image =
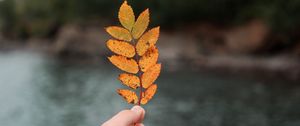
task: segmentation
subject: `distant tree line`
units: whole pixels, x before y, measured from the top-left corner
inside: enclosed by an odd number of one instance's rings
[[[240,24],[251,19],[256,18],[262,19],[276,32],[281,32],[283,33],[300,29],[300,0],[128,0],[138,12],[141,12],[143,8],[150,7],[152,14],[152,18],[153,24],[159,24],[165,27],[171,28],[193,22],[205,21],[215,23],[215,24],[227,26]],[[12,33],[19,37],[24,37],[32,35],[39,36],[46,36],[55,30],[55,28],[68,22],[82,22],[95,19],[98,20],[104,19],[111,20],[117,15],[116,10],[122,2],[122,0],[3,0],[0,4],[0,30],[9,36]]]

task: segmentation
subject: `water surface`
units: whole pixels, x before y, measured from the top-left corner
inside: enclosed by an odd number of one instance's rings
[[[13,52],[0,54],[0,126],[97,126],[122,109],[132,107],[126,103],[115,93],[115,89],[120,88],[124,88],[116,78],[120,72],[108,63],[100,63],[95,65],[70,63],[59,61],[52,58],[34,53]],[[204,126],[300,126],[300,86],[295,85],[291,85],[287,82],[279,79],[269,80],[264,80],[256,78],[250,78],[239,76],[233,76],[213,73],[184,71],[169,72],[165,69],[157,82],[159,87],[158,92],[155,97],[145,108],[147,112],[146,119],[144,123],[149,126],[183,126],[187,125]]]

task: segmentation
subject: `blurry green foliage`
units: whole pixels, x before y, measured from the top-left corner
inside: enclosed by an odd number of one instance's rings
[[[16,23],[16,18],[15,20],[16,16],[15,9],[14,10],[15,6],[14,1],[4,1],[0,2],[0,30],[6,33],[7,32],[13,31],[12,30],[13,27]]]
[[[222,25],[235,25],[249,20],[255,18],[259,18],[264,20],[276,31],[288,31],[293,29],[299,27],[300,17],[300,0],[128,0],[131,5],[136,9],[137,13],[141,12],[143,8],[147,7],[151,8],[153,25],[160,24],[165,27],[171,27],[183,25],[187,23],[203,21],[210,22]],[[24,31],[21,35],[25,34],[40,36],[47,36],[54,26],[58,26],[67,22],[82,21],[82,22],[93,19],[104,19],[116,20],[116,11],[123,0],[3,0],[0,4],[0,25],[1,31],[10,32],[14,31],[17,32]]]

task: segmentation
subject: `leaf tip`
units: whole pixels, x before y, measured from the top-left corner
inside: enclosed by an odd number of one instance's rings
[[[160,30],[160,26],[158,26],[156,27],[154,28]]]
[[[146,15],[148,16],[145,16],[149,18],[150,12],[149,8],[145,9],[141,14]]]
[[[149,13],[149,9],[148,7],[145,11],[145,12]]]
[[[113,56],[109,56],[107,57],[111,62],[111,60]]]
[[[119,12],[120,13],[122,8],[128,6],[129,6],[127,0],[124,0],[124,1],[120,7]]]
[[[161,63],[158,63],[157,66],[161,68]]]
[[[107,31],[108,27],[104,27],[104,29],[107,33],[108,31],[108,29]]]
[[[148,19],[149,18],[150,12],[149,8],[148,8],[143,12],[146,16],[147,14]]]
[[[110,33],[109,30],[111,27],[114,27],[112,26],[107,26],[109,27],[104,27],[105,31],[109,33]]]
[[[121,89],[118,89],[116,90],[119,95],[122,95],[120,93]]]

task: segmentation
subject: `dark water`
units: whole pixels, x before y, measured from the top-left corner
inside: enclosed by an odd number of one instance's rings
[[[105,63],[99,63],[99,65],[74,65],[53,60],[53,59],[30,53],[9,53],[0,55],[0,126],[97,126],[122,109],[132,107],[124,102],[114,91],[118,88],[124,88],[116,79],[119,72],[110,65],[102,65]],[[267,81],[260,79],[242,77],[235,75],[234,76],[202,72],[204,73],[187,71],[175,72],[171,72],[163,71],[161,76],[157,82],[159,86],[158,91],[155,97],[145,108],[147,112],[146,119],[144,123],[148,126],[258,126],[300,126],[300,86],[290,84],[277,78]]]

